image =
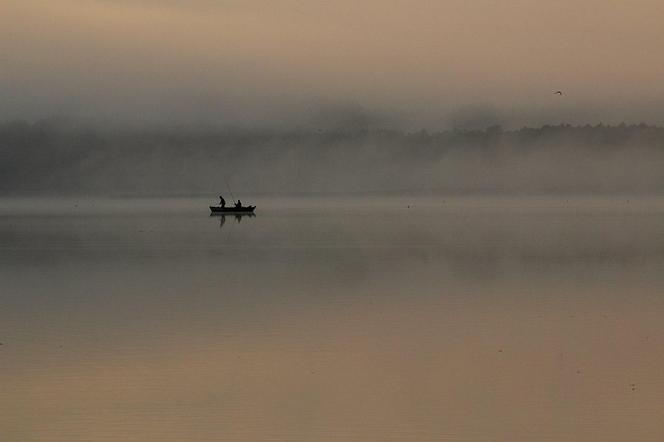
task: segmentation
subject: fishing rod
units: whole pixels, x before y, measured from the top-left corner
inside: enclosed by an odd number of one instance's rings
[[[224,176],[224,180],[226,184],[228,190],[232,198],[234,203],[236,202],[236,201],[233,194],[228,182]]]

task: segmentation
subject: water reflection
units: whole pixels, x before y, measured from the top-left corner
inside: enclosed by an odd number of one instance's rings
[[[400,440],[585,441],[662,440],[661,411],[664,407],[664,328],[664,218],[658,201],[627,210],[620,204],[574,206],[495,201],[418,201],[412,205],[363,201],[268,207],[253,220],[219,218],[219,226],[201,213],[199,201],[168,207],[169,217],[156,202],[149,211],[136,211],[143,203],[119,204],[100,213],[81,204],[81,213],[48,216],[49,220],[19,213],[0,215],[0,379],[0,431],[3,441],[44,440]]]
[[[238,225],[242,220],[244,218],[252,218],[256,216],[254,213],[238,213],[230,215],[223,214],[211,213],[209,217],[219,218],[219,226],[221,230],[226,222],[226,216],[233,217]]]

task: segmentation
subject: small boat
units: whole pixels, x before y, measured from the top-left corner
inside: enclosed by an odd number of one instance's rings
[[[233,206],[229,207],[213,206],[209,206],[211,213],[216,214],[241,214],[254,213],[256,206],[247,206],[237,207]]]

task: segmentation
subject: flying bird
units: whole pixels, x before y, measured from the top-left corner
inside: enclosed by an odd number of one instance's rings
[[[561,96],[563,95],[562,91],[557,91],[553,93],[556,94],[557,94]]]

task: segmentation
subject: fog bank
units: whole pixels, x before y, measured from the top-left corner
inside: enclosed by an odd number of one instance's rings
[[[495,125],[484,130],[455,130],[439,132],[406,132],[352,127],[348,129],[276,131],[267,129],[143,128],[102,128],[49,121],[34,123],[16,122],[0,124],[0,193],[9,194],[183,195],[215,195],[226,190],[226,180],[238,194],[266,194],[445,193],[656,193],[664,190],[664,128],[640,125],[610,127],[602,125],[576,127],[564,125],[506,131]]]

